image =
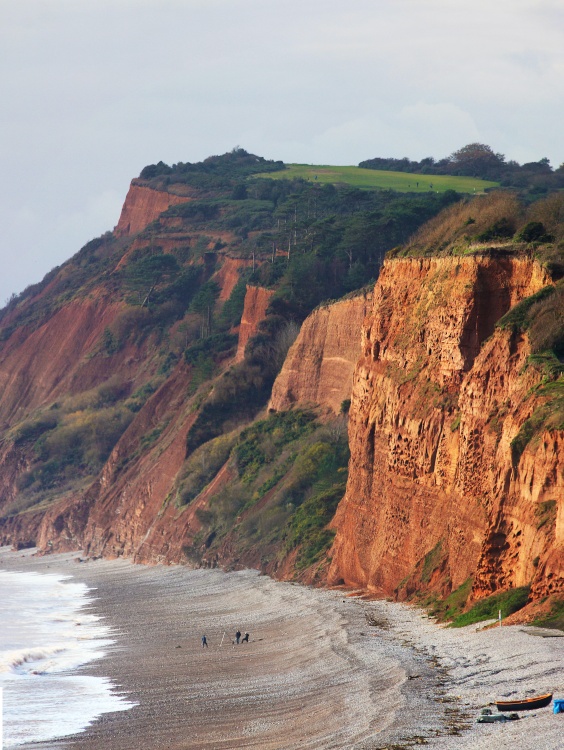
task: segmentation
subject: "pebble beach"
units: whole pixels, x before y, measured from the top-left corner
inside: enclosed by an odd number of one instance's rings
[[[520,720],[497,724],[476,724],[480,710],[498,699],[520,698],[547,692],[564,698],[564,640],[561,632],[523,626],[449,628],[438,625],[417,608],[387,601],[365,601],[349,592],[324,590],[277,582],[252,571],[193,570],[182,566],[139,566],[123,560],[83,561],[76,553],[36,558],[30,551],[12,552],[4,548],[0,554],[0,570],[49,572],[70,576],[94,589],[91,608],[111,630],[113,644],[105,649],[105,657],[82,667],[83,673],[108,677],[116,690],[135,706],[129,710],[103,714],[79,735],[22,747],[28,750],[162,750],[309,749],[400,750],[421,745],[436,749],[560,750],[564,745],[564,714],[552,714],[552,707],[522,713]],[[234,644],[235,631],[249,632],[249,643]],[[201,638],[205,633],[209,646],[203,649]]]

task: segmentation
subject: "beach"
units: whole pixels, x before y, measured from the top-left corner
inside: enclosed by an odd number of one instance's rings
[[[551,707],[521,714],[521,720],[499,724],[475,724],[480,709],[496,700],[550,692],[564,698],[564,640],[559,632],[520,626],[448,628],[438,625],[417,608],[387,601],[365,601],[344,591],[329,591],[274,581],[253,571],[194,570],[181,566],[139,566],[124,560],[83,560],[77,553],[36,558],[30,551],[10,552],[4,548],[0,554],[0,569],[66,574],[94,589],[91,608],[110,628],[113,644],[105,648],[106,656],[81,668],[79,673],[108,677],[119,693],[136,705],[129,710],[103,714],[85,731],[72,737],[21,747],[48,750],[191,750],[339,748],[398,750],[422,745],[430,748],[472,750],[491,748],[557,750],[563,746],[564,714],[553,715]],[[249,633],[249,643],[233,644],[236,630]],[[202,648],[201,635],[205,634],[210,647]]]

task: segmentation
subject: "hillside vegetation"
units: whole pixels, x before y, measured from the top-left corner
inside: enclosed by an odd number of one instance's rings
[[[108,233],[87,243],[73,258],[10,301],[0,313],[0,367],[6,386],[2,407],[0,523],[17,524],[63,502],[80,509],[67,528],[79,528],[98,499],[117,524],[123,517],[113,510],[132,487],[136,499],[165,477],[168,484],[155,501],[158,509],[142,536],[166,516],[170,535],[189,518],[182,542],[182,558],[208,564],[255,565],[266,571],[313,580],[322,580],[334,534],[329,524],[344,493],[348,474],[347,409],[330,419],[311,404],[275,414],[266,409],[274,381],[303,321],[316,306],[374,284],[385,258],[499,252],[537,256],[555,281],[542,294],[524,301],[498,323],[530,337],[533,352],[527,366],[543,370],[542,402],[514,443],[515,456],[545,428],[562,429],[564,226],[564,197],[557,193],[531,204],[510,191],[494,191],[471,199],[460,193],[485,189],[484,181],[446,176],[433,177],[433,189],[410,187],[413,175],[384,173],[396,182],[393,189],[382,189],[382,175],[371,169],[286,166],[237,149],[197,164],[147,165],[131,187],[180,198],[135,234]],[[236,355],[248,286],[268,291],[268,307],[256,321],[243,354]],[[143,507],[123,524],[131,528],[150,501],[143,495]],[[28,383],[12,375],[28,372]],[[75,318],[82,315],[80,327],[70,328]],[[96,542],[102,545],[111,541],[100,534]],[[66,524],[64,512],[53,528]],[[121,554],[118,540],[111,553]],[[34,357],[43,361],[34,371]]]

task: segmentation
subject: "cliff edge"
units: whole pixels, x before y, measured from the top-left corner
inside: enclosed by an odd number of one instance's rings
[[[531,347],[527,336],[512,327],[496,327],[503,315],[520,301],[551,284],[546,272],[534,259],[493,252],[482,256],[396,259],[386,260],[374,293],[372,308],[362,328],[362,352],[354,374],[349,429],[351,456],[347,489],[332,525],[336,532],[328,581],[404,598],[419,589],[433,589],[443,597],[472,578],[474,598],[531,582],[536,596],[563,590],[564,432],[543,430],[517,454],[515,441],[529,418],[543,401],[543,394],[536,391],[544,374],[530,364]]]

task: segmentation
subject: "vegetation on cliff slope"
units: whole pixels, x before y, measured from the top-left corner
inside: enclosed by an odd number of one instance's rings
[[[20,408],[7,421],[3,437],[19,467],[11,496],[2,503],[3,516],[55,501],[67,493],[81,490],[95,480],[121,436],[144,412],[146,402],[157,397],[178,367],[188,368],[187,402],[196,414],[186,445],[188,458],[198,448],[253,421],[267,403],[274,379],[303,319],[322,299],[337,298],[376,279],[385,252],[411,235],[425,221],[460,198],[455,192],[418,196],[386,191],[361,190],[345,185],[313,185],[302,179],[270,180],[254,176],[258,173],[281,173],[284,166],[238,149],[197,164],[151,165],[142,170],[139,185],[183,195],[188,190],[190,200],[171,206],[137,235],[117,237],[110,232],[86,244],[74,257],[14,298],[0,313],[0,338],[8,348],[55,325],[56,316],[73,306],[75,311],[92,301],[105,314],[103,328],[69,366],[77,374],[69,380],[70,391],[54,393],[28,409]],[[268,287],[275,291],[267,315],[247,347],[243,363],[232,364],[247,283]],[[221,301],[220,268],[228,258],[241,263],[240,279],[227,300]],[[157,446],[167,420],[166,415],[145,436],[128,462],[138,461]],[[302,519],[288,534],[301,538],[309,521]],[[317,493],[328,492],[326,507],[333,507],[336,495],[326,486]],[[311,499],[311,514],[325,518]],[[194,480],[192,491],[186,488],[183,497],[189,498],[200,481]]]
[[[243,561],[273,570],[291,553],[297,552],[295,567],[298,572],[321,561],[323,554],[332,542],[333,533],[326,529],[344,492],[347,477],[348,451],[345,420],[342,416],[323,424],[318,422],[313,412],[295,411],[275,413],[254,423],[240,432],[216,438],[196,450],[179,476],[176,502],[183,504],[197,501],[197,489],[203,490],[223,463],[230,468],[235,479],[211,495],[205,509],[197,512],[202,527],[194,546],[186,550],[188,556],[201,555],[208,560],[225,557],[221,550],[228,548],[232,563]],[[211,467],[209,472],[202,472],[203,465]]]
[[[111,314],[69,367],[76,371],[67,392],[54,392],[35,408],[17,410],[6,422],[3,437],[17,467],[16,495],[0,509],[3,516],[56,501],[65,494],[82,490],[97,479],[108,457],[127,430],[135,431],[155,406],[134,452],[120,461],[141,466],[145,455],[158,452],[161,438],[174,415],[167,401],[167,386],[179,372],[184,374],[185,407],[194,416],[186,438],[186,453],[169,493],[181,514],[199,502],[204,491],[208,493],[197,514],[202,530],[185,551],[192,559],[257,565],[271,571],[291,560],[298,574],[322,564],[333,534],[326,528],[345,489],[348,457],[345,417],[323,424],[313,412],[264,413],[273,382],[302,321],[322,300],[338,298],[375,280],[385,254],[402,243],[408,244],[395,255],[480,252],[490,249],[536,254],[556,277],[564,274],[562,195],[527,206],[511,193],[492,193],[469,202],[453,191],[410,194],[287,178],[281,165],[239,150],[195,164],[151,165],[143,170],[137,184],[187,197],[186,202],[173,205],[137,235],[118,238],[109,233],[87,244],[75,257],[12,300],[0,313],[0,337],[7,352],[50,324],[61,310],[93,300]],[[547,367],[546,394],[559,399],[561,290],[560,286],[516,312],[517,326],[536,342],[530,365]],[[267,313],[247,345],[243,361],[233,362],[247,284],[270,288],[273,293]],[[240,276],[227,300],[222,293],[221,269],[228,260],[240,264]],[[228,479],[217,493],[209,487],[224,468]],[[281,179],[255,176],[270,171]]]

